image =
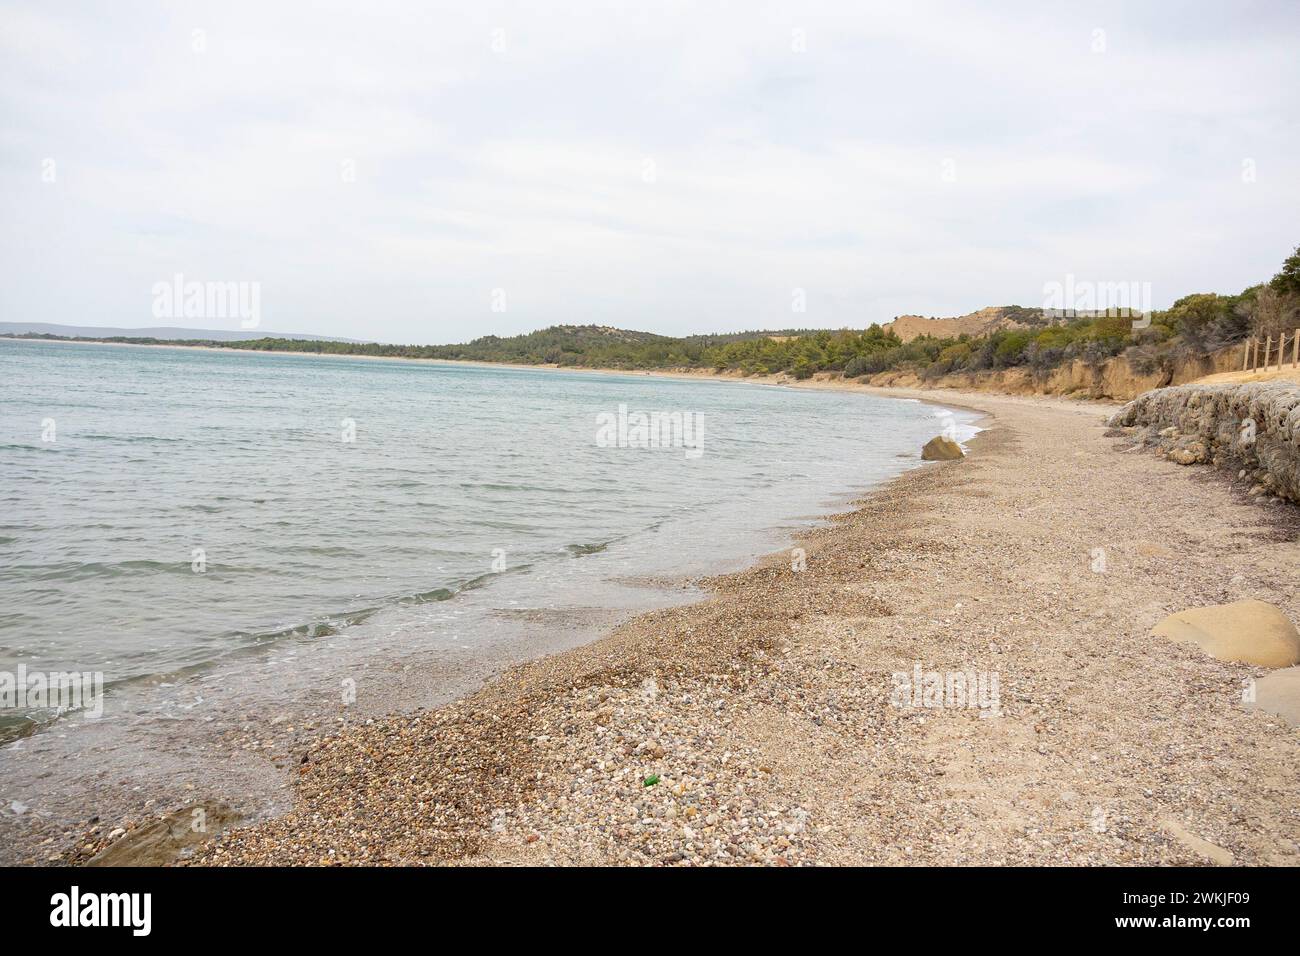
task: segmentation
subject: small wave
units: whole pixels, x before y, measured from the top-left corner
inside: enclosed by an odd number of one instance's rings
[[[394,603],[405,606],[444,601],[454,598],[458,594],[468,590],[472,590],[485,586],[493,579],[501,575],[496,572],[488,572],[445,587],[438,587],[426,591],[405,595],[397,599]]]
[[[296,548],[296,554],[336,558],[363,558],[366,552],[348,546],[330,545],[303,545]],[[274,522],[278,525],[292,526],[293,522]]]
[[[51,720],[41,720],[33,715],[8,715],[0,715],[0,747],[15,741],[33,735]]]
[[[241,630],[227,633],[226,638],[236,638],[242,645],[237,649],[244,651],[260,649],[268,644],[291,638],[310,639],[336,635],[348,628],[364,622],[380,610],[376,607],[323,616],[306,622],[260,631]]]
[[[459,487],[466,489],[472,489],[496,491],[507,491],[514,492],[518,491],[531,492],[557,490],[550,487],[538,485],[520,483],[466,482],[459,482]]]
[[[167,562],[143,559],[115,562],[103,562],[65,563],[48,565],[34,564],[30,565],[14,564],[4,569],[5,576],[32,581],[78,581],[99,578],[139,577],[156,574],[175,575],[189,575],[195,572],[189,559]],[[219,571],[221,575],[259,574],[272,573],[267,569],[224,565],[216,566],[209,565],[209,572]]]
[[[126,444],[141,443],[175,443],[184,442],[186,439],[179,438],[144,435],[110,435],[93,433],[79,434],[75,437],[89,441],[106,441]]]
[[[455,596],[456,591],[442,587],[407,595],[399,599],[397,603],[403,605],[415,605],[448,600]]]
[[[40,453],[60,450],[56,443],[49,443],[37,445],[33,445],[16,443],[7,443],[5,444],[0,444],[0,451],[16,451]]]
[[[579,557],[604,552],[607,548],[610,542],[601,542],[603,543],[583,544],[570,544],[565,546],[565,550],[574,557]]]

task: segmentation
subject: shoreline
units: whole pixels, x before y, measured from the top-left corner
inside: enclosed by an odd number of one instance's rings
[[[380,718],[318,739],[300,758],[294,808],[284,815],[224,833],[188,861],[196,864],[843,863],[907,864],[1294,863],[1300,860],[1300,743],[1278,719],[1240,708],[1240,685],[1262,669],[1219,662],[1145,634],[1164,613],[1189,605],[1253,595],[1300,614],[1285,571],[1296,565],[1300,524],[1293,516],[1283,535],[1215,555],[1199,543],[1255,524],[1275,526],[1278,516],[1230,487],[1160,460],[1119,451],[1093,408],[1069,402],[980,395],[965,396],[993,417],[965,460],[906,471],[802,539],[808,570],[795,575],[785,551],[707,583],[712,595],[699,603],[639,615],[597,641],[520,665],[447,706]],[[1000,676],[1003,698],[995,720],[961,709],[899,709],[888,701],[889,677],[915,667],[987,670]],[[1091,574],[1088,555],[1099,545],[1111,554],[1111,574]]]
[[[832,372],[817,372],[810,379],[797,380],[788,372],[747,375],[735,369],[719,370],[707,368],[625,369],[426,358],[329,353],[306,351],[276,351],[155,343],[55,340],[10,336],[11,341],[200,351],[340,359],[355,359],[518,370],[532,370],[718,381],[802,388],[865,388],[887,394],[901,391],[934,393],[944,391],[971,394],[1063,399],[1071,402],[1124,403],[1162,385],[1159,376],[1137,377],[1103,370],[1101,377],[1080,377],[1078,361],[1054,368],[1048,382],[1026,378],[1019,367],[995,373],[949,373],[927,382],[904,368],[872,375],[880,384],[870,384]],[[1287,367],[1272,371],[1236,372],[1236,344],[1199,360],[1199,367],[1184,369],[1163,384],[1178,384],[1281,380],[1300,381],[1300,371]],[[978,374],[990,374],[981,385]],[[1111,358],[1106,368],[1117,361]]]
[[[769,387],[840,391],[856,391],[888,398],[905,398],[940,407],[953,407],[978,412],[984,411],[975,404],[950,402],[938,393],[949,389],[927,389],[898,385],[871,385],[822,372],[808,379],[798,380],[786,373],[747,376],[737,371],[644,369],[630,370],[540,364],[536,365],[449,359],[434,359],[325,353],[305,351],[274,351],[201,346],[92,341],[55,340],[12,337],[1,341],[18,341],[42,344],[80,345],[213,352],[227,354],[343,359],[503,369],[522,371],[568,372],[594,375],[641,376],[679,380],[719,382]],[[951,394],[976,398],[985,395],[1009,399],[1018,398],[1030,401],[1056,401],[1075,406],[1116,406],[1120,404],[1108,400],[1040,394],[1026,395],[993,391],[971,392],[954,389]]]
[[[82,822],[93,815],[105,821],[89,838],[97,841],[121,825],[130,832],[149,821],[155,808],[176,808],[180,800],[201,796],[203,806],[223,806],[223,818],[236,820],[232,807],[253,820],[285,810],[290,774],[278,772],[292,765],[310,740],[347,725],[466,697],[519,661],[594,642],[638,611],[601,612],[604,623],[569,625],[540,611],[510,625],[529,632],[529,639],[480,653],[454,651],[446,661],[428,653],[412,651],[375,661],[374,673],[396,688],[381,695],[368,690],[361,705],[337,712],[319,702],[286,704],[277,712],[264,713],[259,694],[237,708],[232,703],[216,709],[211,731],[196,732],[183,761],[162,764],[177,781],[163,784],[157,778],[170,779],[161,769],[141,767],[130,775],[139,799],[119,793],[125,779],[102,761],[90,769],[119,782],[88,799],[38,803],[20,780],[12,780],[11,794],[22,804],[40,807],[41,826],[36,830],[37,812],[1,820],[12,844],[7,855],[11,861],[67,862],[68,856],[85,862],[89,855],[69,847],[59,836],[70,827],[75,837]],[[108,723],[89,728],[76,725],[75,741],[62,746],[38,734],[27,742],[29,766],[48,771],[65,752],[88,748],[108,752],[117,749]],[[815,481],[822,504],[781,517],[775,512],[766,536],[785,539],[809,522],[821,522],[826,511],[838,510],[877,482],[858,479],[829,496],[829,489]],[[737,558],[715,543],[690,579],[747,566],[761,551],[756,548]],[[212,788],[203,786],[201,769],[223,754],[235,760],[239,770]],[[636,607],[649,610],[672,598],[662,583]],[[340,666],[347,672],[371,666],[348,654]],[[234,687],[253,678],[247,673],[217,682]],[[204,691],[214,705],[223,690]],[[673,590],[685,585],[673,578]]]

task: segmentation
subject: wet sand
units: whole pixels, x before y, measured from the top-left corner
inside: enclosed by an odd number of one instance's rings
[[[1105,434],[1107,407],[1052,400],[890,390],[884,394],[966,404],[992,413],[966,460],[927,466],[896,479],[805,539],[806,569],[784,551],[747,570],[710,580],[708,601],[639,616],[597,642],[512,669],[473,694],[438,709],[380,717],[307,742],[292,761],[294,809],[272,820],[229,830],[185,859],[196,864],[1117,864],[1300,863],[1300,735],[1277,718],[1241,707],[1243,686],[1266,673],[1146,636],[1165,614],[1190,606],[1258,597],[1300,620],[1294,570],[1300,566],[1300,518],[1288,505],[1260,502],[1210,469],[1182,468]],[[996,707],[926,706],[898,694],[898,675],[966,672],[984,689],[996,679]],[[87,838],[78,858],[89,859],[106,841]]]

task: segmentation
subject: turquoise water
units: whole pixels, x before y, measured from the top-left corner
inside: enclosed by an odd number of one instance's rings
[[[312,665],[261,672],[241,686],[284,695],[333,692],[332,655],[485,647],[510,641],[507,612],[576,609],[628,612],[660,601],[636,579],[696,575],[782,545],[781,531],[916,463],[917,449],[938,431],[937,409],[914,402],[718,381],[171,349],[0,341],[0,669],[103,671],[111,718],[114,699],[141,685],[129,698],[135,717],[175,702],[177,682],[266,663],[318,644]],[[697,456],[683,448],[601,447],[597,422],[620,407],[692,415],[703,425]]]

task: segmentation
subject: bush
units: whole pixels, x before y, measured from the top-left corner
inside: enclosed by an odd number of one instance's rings
[[[1195,294],[1178,299],[1164,316],[1165,320],[1175,328],[1193,354],[1203,355],[1239,340],[1249,334],[1252,314],[1254,310],[1253,301],[1243,301],[1243,296],[1220,296],[1216,294]]]
[[[1275,293],[1285,296],[1295,296],[1300,297],[1300,246],[1297,246],[1294,252],[1285,260],[1281,269],[1270,281],[1269,286]]]
[[[1130,346],[1123,354],[1130,367],[1136,374],[1145,376],[1155,374],[1159,372],[1172,372],[1174,357],[1172,351],[1155,344]]]
[[[856,378],[868,374],[866,357],[862,356],[855,356],[848,361],[844,367],[843,374],[849,378]]]
[[[998,334],[999,339],[993,351],[993,362],[998,368],[1003,368],[1022,364],[1026,359],[1024,353],[1031,340],[1031,333],[1024,331],[1010,331]]]

